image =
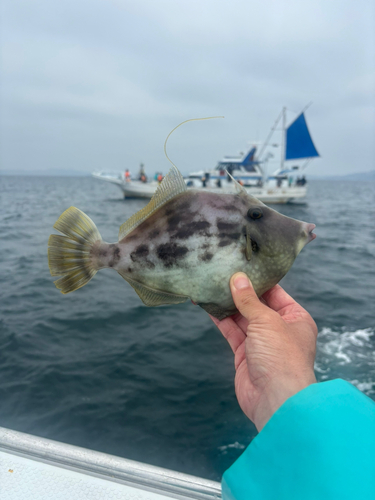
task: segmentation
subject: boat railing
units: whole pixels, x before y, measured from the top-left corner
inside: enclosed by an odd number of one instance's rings
[[[0,427],[0,451],[40,462],[108,480],[174,498],[202,500],[219,500],[221,496],[221,487],[220,483],[159,467],[67,444]]]

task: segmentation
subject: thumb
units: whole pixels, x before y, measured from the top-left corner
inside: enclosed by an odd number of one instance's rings
[[[231,291],[236,307],[245,318],[249,321],[254,318],[254,316],[261,312],[264,306],[259,300],[249,279],[245,273],[236,273],[231,277],[230,284]]]

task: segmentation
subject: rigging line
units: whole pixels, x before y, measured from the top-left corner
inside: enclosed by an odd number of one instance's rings
[[[305,170],[312,160],[312,158],[308,158],[304,164],[301,169],[302,171]]]
[[[259,159],[261,158],[264,151],[268,145],[268,143],[280,120],[283,114],[283,110],[282,110],[270,131],[264,143],[262,148],[259,153],[258,157]]]
[[[313,101],[310,101],[302,110],[298,112],[292,109],[288,108],[285,108],[289,111],[292,112],[297,115],[300,115],[306,111],[313,103]]]
[[[313,103],[313,101],[310,101],[302,110],[300,114],[304,113]]]

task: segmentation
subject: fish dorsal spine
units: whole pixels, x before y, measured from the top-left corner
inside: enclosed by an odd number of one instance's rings
[[[119,232],[119,241],[120,241],[155,212],[157,210],[177,195],[186,191],[187,187],[182,175],[176,167],[173,165],[159,186],[148,204],[142,209],[128,219],[125,223],[121,225]]]
[[[234,184],[235,188],[237,194],[244,194],[246,195],[247,193],[243,186],[237,182],[231,174],[226,170],[227,175],[229,176]]]

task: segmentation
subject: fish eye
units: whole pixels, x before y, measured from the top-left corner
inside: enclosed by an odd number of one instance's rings
[[[248,210],[247,214],[249,218],[254,219],[260,219],[263,215],[263,213],[261,209],[259,208],[252,208]]]

